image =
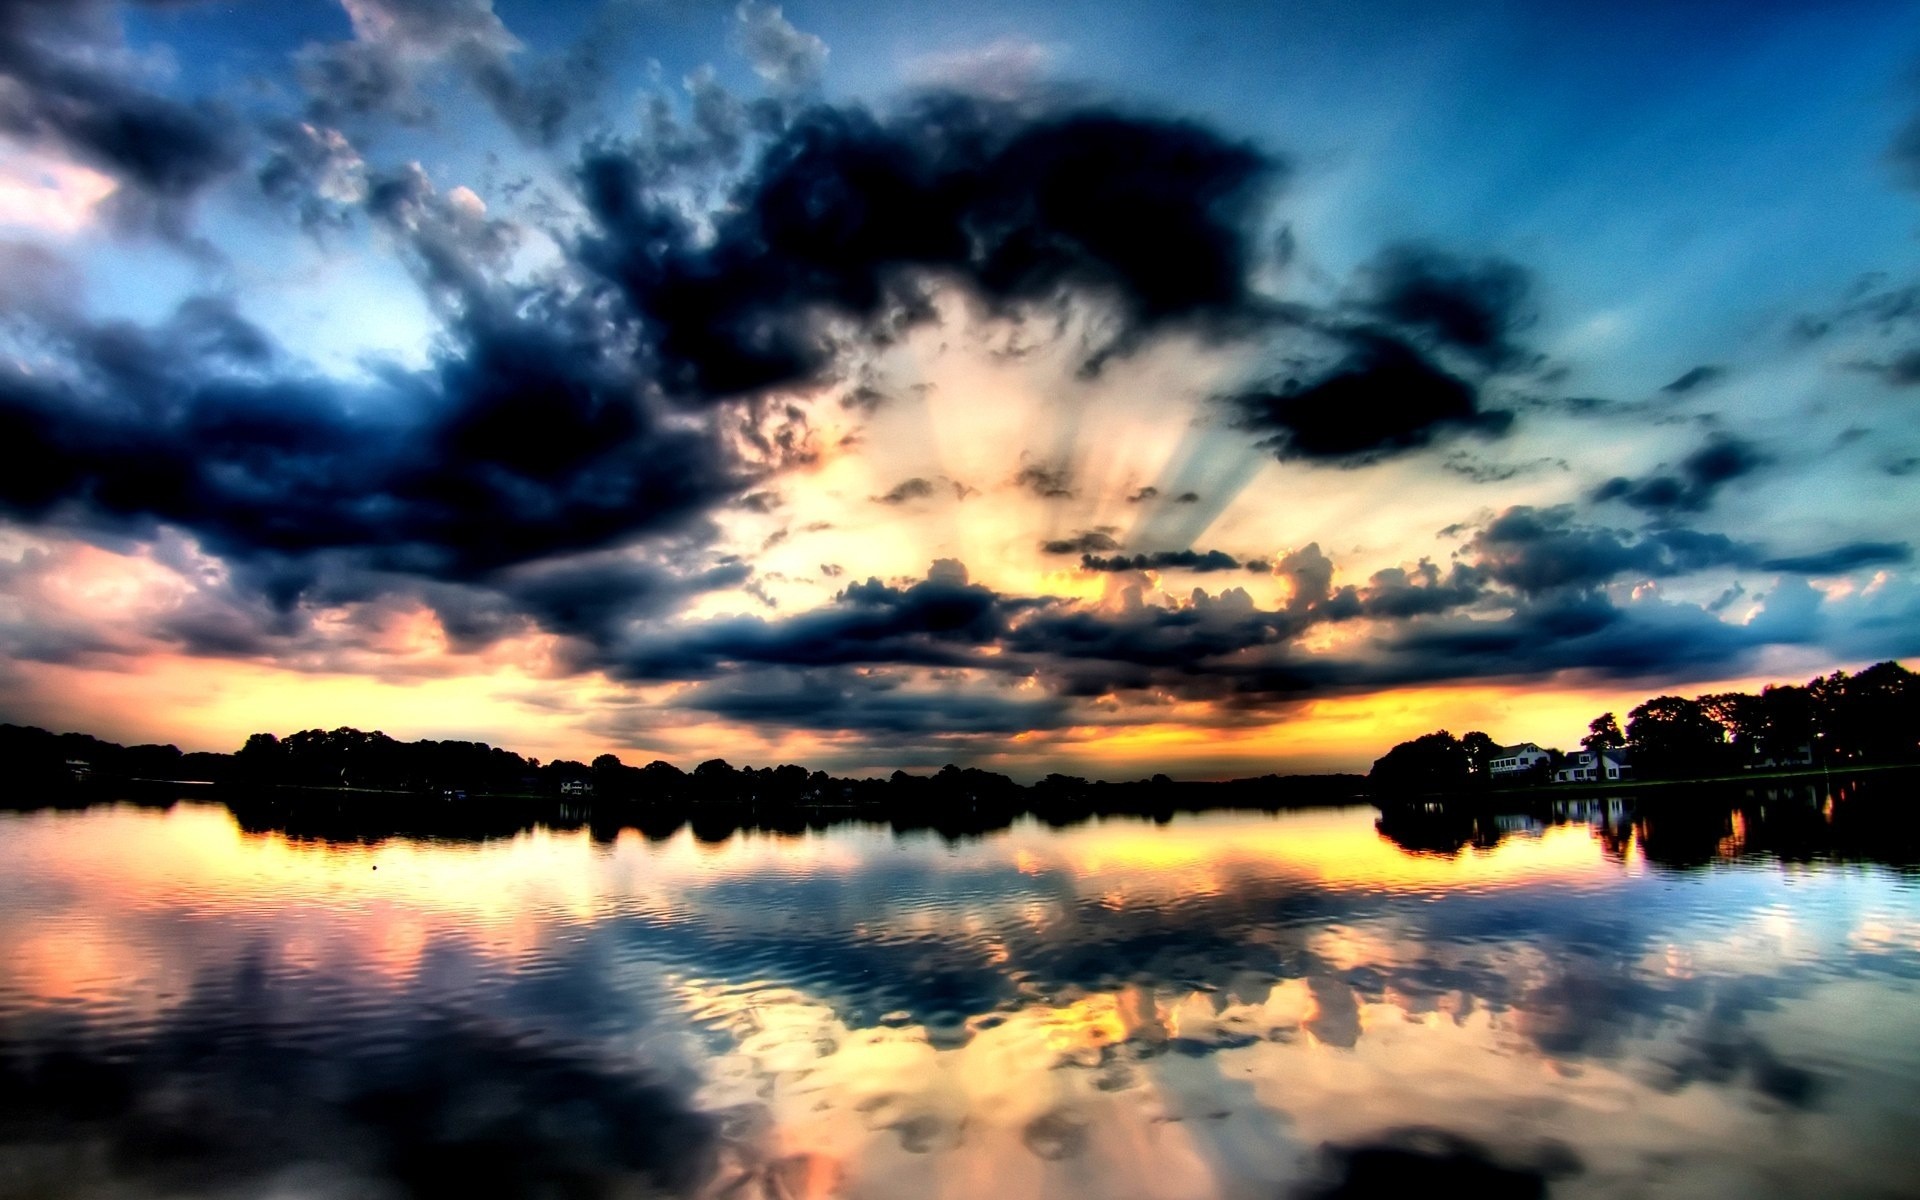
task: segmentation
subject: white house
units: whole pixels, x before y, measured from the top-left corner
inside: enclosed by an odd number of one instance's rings
[[[1550,752],[1531,742],[1509,747],[1500,747],[1489,763],[1489,772],[1494,779],[1509,778],[1531,770],[1539,762],[1550,759]]]
[[[1554,774],[1554,782],[1561,783],[1596,782],[1602,780],[1616,781],[1631,778],[1631,767],[1626,750],[1621,749],[1605,749],[1600,751],[1584,750],[1567,755],[1562,765]]]
[[[1745,769],[1765,769],[1790,766],[1809,766],[1814,764],[1813,747],[1811,743],[1803,743],[1776,756],[1763,754],[1760,746],[1756,745],[1752,748],[1753,756],[1743,764]]]

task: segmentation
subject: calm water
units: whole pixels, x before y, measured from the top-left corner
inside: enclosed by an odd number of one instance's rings
[[[1485,1196],[1884,1196],[1920,1194],[1920,877],[1839,799],[1809,793],[1687,819],[1575,814],[1564,824],[1416,819],[1378,829],[1373,809],[1115,821],[1057,830],[1031,824],[963,844],[854,826],[798,837],[740,835],[722,844],[540,830],[489,843],[333,843],[245,831],[215,805],[0,815],[0,1196],[215,1196],[1188,1197],[1365,1196],[1466,1186]]]

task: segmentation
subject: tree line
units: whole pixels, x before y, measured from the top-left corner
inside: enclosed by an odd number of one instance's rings
[[[1612,711],[1594,717],[1580,743],[1588,751],[1622,751],[1636,779],[1707,778],[1767,767],[1831,767],[1920,761],[1920,676],[1889,660],[1851,674],[1840,670],[1802,685],[1769,685],[1757,693],[1711,693],[1688,698],[1675,695],[1653,696],[1628,712],[1624,728]],[[1406,794],[1468,791],[1493,785],[1490,764],[1501,755],[1502,746],[1481,730],[1460,737],[1442,729],[1399,744],[1374,763],[1367,780],[1374,794]],[[1515,783],[1547,783],[1566,758],[1556,749]]]
[[[1370,775],[1272,776],[1221,783],[1177,783],[1166,778],[1110,783],[1057,774],[1024,786],[1001,774],[950,765],[935,774],[846,779],[796,765],[740,768],[715,758],[686,771],[662,760],[634,767],[607,753],[589,762],[566,759],[545,762],[482,742],[426,739],[406,741],[350,727],[254,734],[234,753],[183,752],[173,745],[123,746],[82,734],[0,724],[0,757],[19,796],[71,791],[77,782],[204,781],[229,794],[262,795],[277,790],[383,793],[438,803],[484,797],[597,805],[603,813],[650,807],[665,813],[703,810],[787,820],[783,814],[819,809],[911,821],[967,814],[967,820],[997,822],[1029,811],[1050,819],[1098,813],[1164,813],[1178,808],[1257,807],[1342,802],[1359,796],[1457,792],[1489,786],[1499,744],[1481,730],[1457,738],[1445,729],[1399,744],[1374,763]],[[1785,763],[1831,766],[1920,760],[1920,678],[1894,661],[1861,670],[1744,693],[1652,697],[1628,713],[1624,727],[1611,712],[1595,717],[1581,743],[1589,749],[1626,750],[1637,778],[1696,778]],[[1556,751],[1532,778],[1541,782],[1560,759]]]
[[[699,828],[803,829],[818,813],[973,833],[1002,826],[1028,813],[1060,824],[1103,814],[1171,815],[1176,809],[1259,808],[1352,802],[1363,793],[1360,775],[1271,776],[1220,783],[1176,782],[1161,774],[1145,780],[1106,782],[1055,773],[1027,786],[996,772],[950,765],[927,776],[898,771],[884,777],[840,777],[794,765],[737,767],[717,757],[686,771],[662,760],[635,767],[608,753],[586,762],[563,758],[548,762],[480,742],[398,739],[349,727],[305,730],[286,736],[256,732],[234,754],[184,753],[172,745],[122,746],[82,734],[57,734],[35,728],[0,724],[0,755],[22,801],[33,805],[68,796],[118,796],[145,780],[154,799],[173,798],[164,781],[204,781],[246,820],[277,827],[307,826],[348,835],[398,831],[510,831],[532,820],[611,820],[667,830],[689,819]]]

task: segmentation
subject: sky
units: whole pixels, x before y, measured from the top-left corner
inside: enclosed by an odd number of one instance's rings
[[[224,751],[254,732],[351,725],[399,736],[481,739],[543,757],[798,764],[859,775],[960,763],[1009,772],[1197,778],[1364,768],[1394,743],[1438,727],[1567,747],[1600,711],[1920,655],[1920,22],[1911,3],[1822,3],[916,3],[0,0],[0,720]]]

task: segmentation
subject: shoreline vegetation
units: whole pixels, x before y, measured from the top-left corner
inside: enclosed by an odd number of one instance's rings
[[[1619,750],[1635,767],[1633,778],[1554,784],[1551,769],[1565,757],[1553,750],[1513,781],[1497,780],[1488,767],[1504,749],[1479,731],[1457,739],[1444,729],[1398,745],[1374,763],[1370,774],[1273,775],[1216,782],[1176,781],[1164,776],[1114,783],[1054,774],[1025,786],[999,773],[950,765],[935,774],[846,779],[792,765],[742,769],[715,758],[687,773],[664,761],[633,767],[608,754],[594,760],[541,762],[482,742],[399,740],[350,728],[253,735],[234,754],[184,753],[172,745],[123,746],[86,735],[0,724],[0,761],[7,764],[6,808],[68,807],[119,800],[154,803],[202,797],[226,804],[245,827],[327,837],[498,836],[540,824],[584,825],[661,836],[690,824],[698,837],[720,839],[741,828],[793,833],[852,820],[959,836],[987,832],[1028,816],[1056,826],[1125,814],[1164,821],[1177,812],[1283,809],[1371,803],[1383,810],[1540,811],[1560,802],[1631,796],[1667,803],[1677,787],[1713,792],[1900,772],[1920,766],[1920,676],[1890,662],[1751,695],[1657,696],[1632,711],[1623,730],[1610,713],[1595,719],[1583,744]]]

